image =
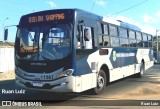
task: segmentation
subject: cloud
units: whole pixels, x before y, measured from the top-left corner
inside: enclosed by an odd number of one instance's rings
[[[151,35],[156,35],[156,28],[153,27],[149,25],[145,25],[142,27],[142,31],[148,33],[153,34]]]
[[[47,1],[46,3],[52,7],[57,7],[57,4],[51,1]]]
[[[142,17],[145,23],[156,23],[157,22],[155,18],[154,17],[147,15],[149,14],[144,14]]]
[[[103,0],[95,0],[95,3],[103,7],[105,7],[107,4],[108,3]]]
[[[158,11],[154,14],[159,17],[160,17],[160,11]]]

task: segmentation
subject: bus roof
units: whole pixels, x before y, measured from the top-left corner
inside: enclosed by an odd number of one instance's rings
[[[103,19],[103,22],[105,22],[119,26],[130,29],[138,31],[142,31],[140,30],[142,29],[137,26],[123,21],[119,20],[114,20],[109,18],[108,20],[105,16]]]
[[[98,16],[102,18],[103,18],[103,17],[90,12],[80,9],[76,8],[71,9],[67,8],[69,9],[58,9],[46,10],[35,12],[28,14],[22,16],[22,17],[25,16],[35,14],[41,13],[45,13],[55,11],[65,11],[63,12],[68,11],[75,11],[80,12],[87,13],[91,15]]]
[[[132,24],[127,23],[119,20],[115,21],[117,20],[106,19],[106,18],[95,14],[87,11],[75,8],[73,9],[61,9],[47,10],[43,11],[35,12],[28,14],[22,16],[22,17],[36,15],[40,15],[44,13],[45,14],[55,11],[56,12],[68,12],[66,13],[74,12],[72,13],[76,12],[81,14],[82,15],[87,16],[91,18],[96,19],[100,21],[112,24],[126,28],[138,31],[142,31],[141,30],[139,27]]]

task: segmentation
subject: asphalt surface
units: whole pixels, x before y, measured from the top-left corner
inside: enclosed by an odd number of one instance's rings
[[[11,90],[18,90],[22,89],[25,90],[25,94],[6,94],[2,93],[2,90],[0,90],[0,100],[3,101],[13,101],[17,102],[20,101],[24,102],[29,101],[38,102],[42,101],[43,102],[42,106],[47,106],[47,108],[52,108],[48,106],[54,106],[55,109],[56,109],[56,106],[76,106],[74,107],[79,108],[82,106],[86,106],[82,108],[100,108],[98,107],[104,108],[107,106],[115,106],[113,107],[109,107],[109,109],[128,109],[125,107],[130,106],[134,109],[133,106],[138,106],[142,106],[146,109],[145,107],[155,107],[155,109],[158,109],[158,106],[160,106],[160,65],[154,65],[153,67],[145,71],[145,75],[141,78],[137,78],[131,77],[123,79],[120,80],[110,84],[105,89],[100,95],[93,95],[88,91],[81,93],[76,94],[74,93],[70,93],[64,94],[60,93],[46,92],[37,91],[25,89],[16,86],[14,80],[10,80],[0,81],[0,89]],[[119,106],[125,106],[124,108],[120,108]],[[85,107],[88,106],[90,107]]]

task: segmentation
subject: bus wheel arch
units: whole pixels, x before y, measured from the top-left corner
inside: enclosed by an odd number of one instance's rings
[[[144,73],[145,67],[145,63],[144,59],[142,59],[140,69],[140,75],[141,77]]]
[[[143,58],[141,61],[140,70],[140,72],[135,76],[138,78],[142,78],[143,73],[144,75],[145,66],[145,62]]]
[[[106,76],[106,84],[107,86],[110,80],[109,68],[108,67],[106,64],[103,64],[100,69],[101,69],[105,72]]]
[[[144,59],[142,59],[141,64],[143,64],[143,67],[145,71],[145,63]]]
[[[102,66],[98,72],[97,73],[97,86],[95,88],[91,89],[92,93],[92,94],[97,95],[101,93],[105,88],[109,81],[109,70],[107,66],[108,65],[102,65]]]

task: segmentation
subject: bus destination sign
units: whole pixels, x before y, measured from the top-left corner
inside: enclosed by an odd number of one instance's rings
[[[65,18],[64,13],[59,13],[61,14],[56,14],[44,15],[32,16],[28,18],[29,23],[34,23],[48,21],[60,20],[64,20]]]

